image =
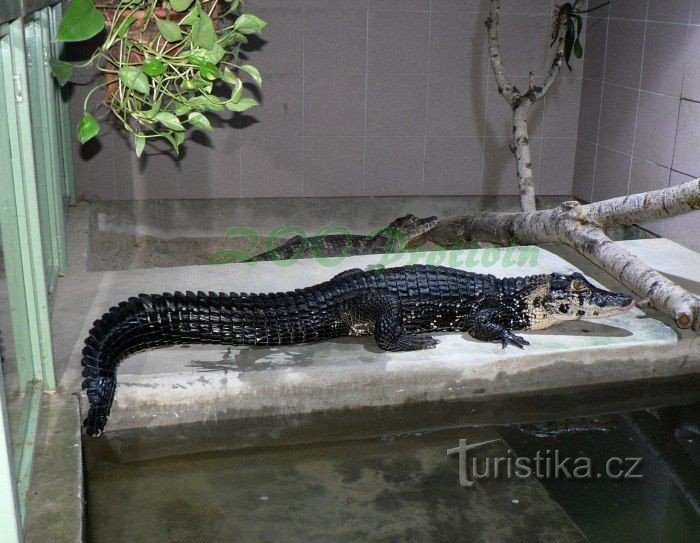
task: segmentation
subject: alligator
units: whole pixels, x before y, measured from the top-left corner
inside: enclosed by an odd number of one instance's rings
[[[245,262],[312,258],[365,255],[383,253],[393,253],[402,252],[410,242],[435,227],[438,221],[438,217],[419,218],[410,214],[395,220],[387,227],[372,235],[332,234],[305,238],[301,236],[294,236],[279,247],[252,257]]]
[[[630,296],[597,288],[579,273],[565,275],[557,273],[509,278],[499,278],[441,266],[413,265],[368,271],[349,269],[320,284],[292,291],[263,294],[198,292],[139,295],[121,303],[95,321],[83,350],[83,383],[90,405],[84,424],[87,434],[97,436],[104,430],[115,396],[117,367],[121,360],[138,351],[177,344],[208,343],[231,345],[287,345],[325,340],[336,337],[373,335],[379,348],[388,351],[408,351],[434,348],[439,341],[426,332],[465,332],[479,340],[523,347],[530,343],[512,331],[545,329],[560,322],[588,317],[603,317],[629,309],[634,303]]]

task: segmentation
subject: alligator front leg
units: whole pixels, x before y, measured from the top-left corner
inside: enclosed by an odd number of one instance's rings
[[[400,300],[396,297],[385,293],[367,292],[351,297],[346,301],[342,310],[342,318],[356,335],[362,335],[373,332],[377,345],[382,349],[388,351],[408,351],[435,348],[439,340],[427,335],[417,335],[406,331],[403,327]]]
[[[469,319],[467,327],[467,332],[476,339],[483,341],[491,342],[500,340],[503,348],[511,344],[521,349],[530,343],[520,336],[514,334],[505,326],[497,322],[501,313],[498,309],[492,308],[484,308],[476,311],[473,316]]]

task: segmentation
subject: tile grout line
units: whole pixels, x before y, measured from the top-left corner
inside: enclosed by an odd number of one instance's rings
[[[596,173],[597,169],[601,119],[602,115],[603,103],[605,84],[605,76],[607,65],[607,50],[609,26],[609,18],[606,18],[605,45],[603,55],[603,61],[601,91],[601,95],[599,109],[598,127],[596,133],[596,139],[593,170],[593,175],[590,192],[590,197],[587,201],[593,201],[593,197],[595,186]]]
[[[424,120],[423,154],[422,169],[421,191],[421,195],[425,195],[426,183],[425,176],[427,152],[428,130],[427,131],[428,119],[429,91],[430,71],[431,31],[432,33],[432,0],[429,0],[429,7],[428,30],[428,50],[426,72],[426,94]]]
[[[546,119],[547,105],[549,92],[545,97],[544,96],[542,110],[543,108],[542,119],[541,136],[539,154],[539,162],[537,172],[537,185],[541,190],[542,172],[542,159],[545,135]],[[549,48],[545,57],[545,61],[544,70],[546,74],[548,70],[547,67],[549,63]],[[550,19],[554,18],[554,0],[550,1]],[[569,193],[572,193],[573,189],[573,170],[572,172],[571,181],[572,181]],[[574,164],[575,162],[575,151],[574,153]],[[559,74],[556,79],[560,79],[559,75]],[[578,134],[578,126],[576,132]],[[580,104],[580,97],[579,99],[579,106]],[[578,122],[578,115],[577,120]]]
[[[367,114],[368,92],[368,69],[369,47],[369,2],[367,5],[366,16],[365,63],[364,99],[364,116],[363,139],[363,172],[361,192],[362,195],[366,195],[366,179],[367,175],[366,171],[368,138],[367,137]]]
[[[641,161],[645,163],[650,164],[668,169],[671,167],[661,163],[646,159],[617,149],[600,144],[597,144],[598,147],[627,157]],[[583,141],[592,145],[596,145],[595,143],[588,140],[584,138],[578,138]]]
[[[638,82],[638,88],[636,89],[637,95],[637,101],[635,113],[635,119],[633,131],[632,146],[631,155],[634,156],[636,139],[636,132],[638,123],[639,109],[641,98],[641,86],[643,75],[646,39],[647,28],[649,22],[645,20],[642,44],[640,67],[640,72]],[[628,171],[628,177],[625,195],[629,195],[630,191],[632,172],[632,167],[635,160],[631,159]],[[649,6],[649,2],[647,2],[647,10],[646,17],[648,17]]]
[[[111,138],[112,154],[112,162],[113,166],[112,170],[113,180],[113,191],[114,189],[113,195],[117,195],[117,191],[118,187],[116,170],[117,168],[116,163],[117,165],[116,154],[116,148],[115,137]],[[76,198],[78,196],[76,193]],[[71,150],[72,152],[72,145]]]
[[[683,90],[684,86],[687,61],[687,54],[688,42],[692,18],[693,5],[691,5],[688,16],[688,25],[686,28],[686,35],[681,84],[681,88],[678,99],[678,110],[674,135],[673,150],[666,188],[671,187],[671,181],[674,172],[680,173],[684,175],[688,175],[673,168],[675,162],[676,150],[678,139],[678,132],[680,121],[680,114],[683,98]],[[661,220],[659,236],[665,237],[667,222],[668,218]]]
[[[678,141],[678,133],[681,116],[680,111],[682,106],[683,96],[683,90],[685,82],[685,77],[687,62],[689,31],[690,33],[690,25],[686,29],[686,36],[681,84],[680,96],[678,99],[678,110],[676,122],[676,127],[674,135],[673,151],[667,187],[671,187],[671,180],[673,172],[676,171],[673,167],[675,163],[676,149]],[[666,222],[665,219],[662,223],[662,234],[663,234]],[[689,23],[692,19],[692,6],[689,15]]]
[[[596,79],[583,77],[581,79],[586,81],[603,84],[603,83],[609,86],[631,90],[639,90],[633,87],[626,85],[622,85],[618,83],[614,83]],[[652,94],[656,96],[661,96],[673,98],[680,98],[681,96],[643,89],[642,89],[644,93]],[[689,101],[700,102],[700,100],[694,100],[691,98],[682,98]]]
[[[306,31],[305,8],[306,0],[302,0],[302,38],[301,51],[302,55],[301,78],[302,87],[301,100],[301,136],[300,140],[301,148],[301,196],[304,197],[304,174],[305,170],[304,151],[305,121],[304,123],[305,113],[305,39]]]

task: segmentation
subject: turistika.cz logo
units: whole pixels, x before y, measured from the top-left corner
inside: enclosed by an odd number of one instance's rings
[[[516,456],[510,448],[504,456],[484,456],[480,457],[469,455],[469,452],[501,440],[497,439],[470,444],[464,439],[460,439],[457,447],[447,449],[447,457],[457,456],[459,464],[459,481],[461,486],[472,487],[478,479],[516,478],[523,479],[534,477],[538,479],[597,479],[601,478],[618,479],[638,479],[643,478],[640,468],[642,457],[610,457],[597,470],[592,459],[584,456],[573,457],[560,455],[560,451],[548,449],[544,451],[537,451],[533,457]]]

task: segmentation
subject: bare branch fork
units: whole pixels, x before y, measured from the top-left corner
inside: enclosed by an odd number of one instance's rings
[[[442,220],[431,235],[436,240],[476,239],[506,244],[515,237],[519,243],[528,244],[559,242],[568,245],[617,278],[647,303],[671,317],[680,328],[698,328],[700,320],[700,298],[686,291],[651,268],[640,259],[613,242],[605,233],[605,228],[659,219],[700,209],[700,188],[698,180],[671,188],[584,205],[574,202],[565,202],[557,208],[538,212],[536,208],[528,129],[528,116],[531,106],[543,98],[552,87],[560,71],[564,58],[568,14],[560,8],[554,15],[560,19],[554,21],[556,50],[551,66],[544,78],[541,86],[536,86],[531,72],[527,91],[523,93],[512,84],[507,74],[500,50],[499,37],[499,0],[490,0],[489,15],[486,21],[489,57],[499,91],[513,111],[513,138],[511,149],[515,155],[522,213],[481,213]],[[574,0],[572,10],[579,9],[582,0]]]
[[[530,108],[548,93],[558,76],[564,57],[566,21],[559,21],[556,39],[557,46],[554,58],[541,86],[536,86],[531,72],[527,91],[523,93],[513,85],[508,77],[500,51],[499,34],[499,0],[490,0],[489,15],[485,23],[487,29],[489,58],[498,86],[498,90],[512,109],[513,121],[513,140],[510,147],[515,156],[520,193],[521,209],[525,211],[536,211],[536,206],[528,128],[528,119]],[[557,17],[564,18],[569,16],[558,10]],[[575,0],[572,7],[577,8],[582,0]]]
[[[509,213],[497,212],[483,212],[442,219],[430,233],[430,238],[439,243],[453,243],[459,240],[476,240],[507,244],[515,238],[521,245],[559,242],[568,245],[617,278],[647,303],[672,318],[680,328],[698,328],[700,321],[700,298],[686,291],[651,268],[640,259],[613,242],[605,233],[605,228],[654,220],[700,210],[700,179],[669,188],[583,205],[576,201],[564,202],[557,208],[539,211]]]

